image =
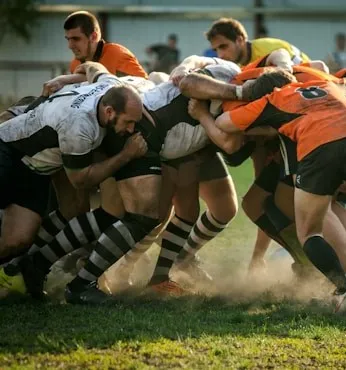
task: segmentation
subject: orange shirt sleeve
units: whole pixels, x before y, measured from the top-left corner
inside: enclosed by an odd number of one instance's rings
[[[100,63],[102,63],[111,73],[115,74],[118,72],[128,75],[130,75],[147,78],[147,74],[137,59],[128,49],[121,45],[110,43],[105,44],[103,53],[100,59]]]
[[[229,111],[230,121],[241,130],[244,131],[250,129],[252,125],[255,125],[258,121],[258,119],[261,115],[268,102],[267,97],[262,97],[262,98],[232,110],[233,111]]]
[[[80,62],[78,60],[74,59],[70,62],[70,72],[71,74],[74,73],[75,70],[78,65],[80,65]]]

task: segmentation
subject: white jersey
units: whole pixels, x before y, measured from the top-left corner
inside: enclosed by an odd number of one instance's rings
[[[188,103],[189,99],[181,94],[179,88],[169,81],[161,84],[143,94],[143,104],[150,112],[156,123],[156,128],[159,132],[162,144],[160,154],[163,160],[167,160],[179,158],[188,155],[201,149],[210,143],[209,139],[203,127],[188,114]],[[226,82],[230,82],[241,70],[235,63],[223,61],[222,64],[206,66],[201,72],[205,73],[219,80]],[[212,113],[215,115],[220,112],[214,108],[219,106],[219,102],[216,101],[211,104]]]
[[[84,168],[92,163],[92,151],[99,146],[105,134],[105,129],[99,125],[97,114],[98,101],[111,87],[124,84],[116,77],[109,74],[101,75],[95,84],[67,86],[49,97],[47,101],[27,113],[18,116],[8,121],[0,126],[0,139],[17,149],[22,156],[22,161],[33,170],[41,174],[51,174],[63,166],[73,169],[79,169]]]

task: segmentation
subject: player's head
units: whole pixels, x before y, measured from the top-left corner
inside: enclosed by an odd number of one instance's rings
[[[177,44],[178,40],[178,36],[175,34],[170,34],[168,37],[167,41],[169,46],[172,48],[175,48]]]
[[[295,76],[286,70],[281,68],[269,68],[258,77],[257,79],[253,80],[252,86],[248,86],[249,90],[248,100],[255,100],[273,92],[274,88],[279,88],[285,85],[292,83],[297,82]],[[243,89],[245,86],[243,84]]]
[[[215,50],[219,58],[235,62],[236,63],[242,63],[246,57],[246,51],[248,35],[243,25],[238,21],[232,18],[221,18],[213,23],[211,28],[206,32],[206,36],[210,43],[212,48]]]
[[[88,58],[92,58],[97,46],[97,44],[101,38],[101,33],[99,23],[96,17],[92,14],[88,12],[84,11],[79,11],[71,14],[67,17],[64,23],[65,37],[68,42],[68,46],[74,54],[76,59],[83,61]]]
[[[335,35],[335,39],[337,50],[344,51],[345,51],[346,47],[346,34],[342,33],[338,33]]]
[[[99,108],[101,110],[99,113],[100,122],[103,127],[109,127],[114,129],[117,134],[121,135],[134,132],[135,124],[137,122],[142,118],[142,102],[140,97],[136,90],[130,86],[118,86],[112,88],[106,92],[106,94],[102,97]]]

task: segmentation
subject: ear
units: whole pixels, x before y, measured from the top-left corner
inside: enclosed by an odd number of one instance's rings
[[[92,42],[96,42],[98,38],[98,33],[95,31],[93,31],[90,36],[90,38]]]
[[[116,113],[112,106],[108,105],[105,108],[105,112],[107,116],[111,119],[113,119],[116,115]]]
[[[245,41],[244,37],[240,35],[238,35],[236,39],[236,43],[239,44],[243,44]]]

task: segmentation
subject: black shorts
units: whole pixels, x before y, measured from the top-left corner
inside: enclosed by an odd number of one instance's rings
[[[297,174],[295,186],[309,193],[320,195],[334,195],[336,191],[346,178],[346,138],[340,140],[334,141],[323,145],[315,149],[301,160],[298,164]]]
[[[4,209],[12,204],[16,204],[37,213],[41,216],[43,216],[47,207],[50,180],[50,176],[39,175],[29,169],[21,160],[19,153],[8,144],[0,141],[0,208]]]
[[[219,179],[227,178],[229,174],[226,164],[221,154],[216,152],[200,164],[199,173],[199,182],[209,181]]]
[[[116,172],[113,176],[117,181],[119,181],[134,177],[148,175],[161,175],[161,162],[160,158],[158,154],[154,152],[147,152],[147,154],[143,157],[135,159],[131,161],[123,167]]]
[[[281,164],[280,178],[283,179],[287,176],[292,175],[297,173],[297,168],[298,164],[297,157],[297,144],[287,137],[283,135],[279,135],[280,143],[280,150],[282,159]]]

